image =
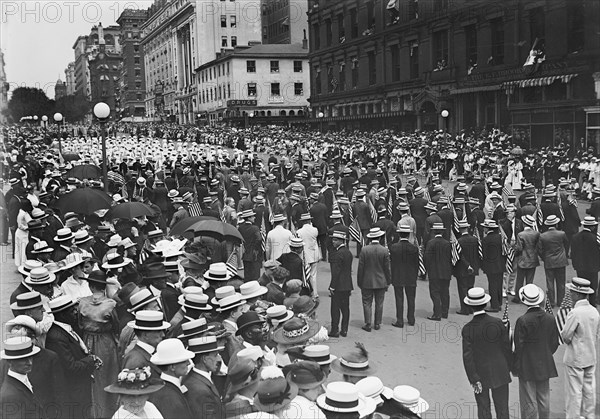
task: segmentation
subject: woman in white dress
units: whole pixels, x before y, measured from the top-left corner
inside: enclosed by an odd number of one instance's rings
[[[23,199],[20,209],[17,216],[17,229],[15,235],[15,251],[14,255],[15,263],[17,267],[21,266],[26,260],[26,247],[29,241],[28,222],[32,220],[31,213],[33,209],[31,202],[27,199]]]
[[[112,419],[163,419],[162,415],[155,405],[148,401],[151,394],[161,389],[165,384],[160,380],[153,380],[149,377],[151,376],[150,367],[133,369],[125,369],[118,374],[117,382],[106,387],[104,391],[119,395],[119,408],[112,417]]]

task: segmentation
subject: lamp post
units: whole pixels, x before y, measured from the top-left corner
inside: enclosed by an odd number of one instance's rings
[[[57,112],[58,113],[55,113],[53,117],[54,121],[58,124],[59,129],[58,136],[59,153],[62,157],[62,145],[61,126],[60,124],[62,120],[63,122],[63,116],[61,113]]]
[[[441,115],[443,119],[444,123],[443,131],[444,133],[444,141],[446,141],[447,127],[447,123],[449,115],[449,111],[445,109],[441,111]]]
[[[102,153],[102,169],[104,189],[105,192],[108,192],[107,166],[106,145],[106,136],[104,130],[104,126],[110,114],[110,107],[106,103],[102,102],[98,102],[93,108],[93,112],[96,117],[99,121],[101,126],[100,133],[101,137]]]
[[[42,125],[44,129],[44,139],[46,139],[47,133],[47,125],[48,117],[45,115],[43,115],[42,118]]]
[[[319,112],[318,115],[317,115],[320,121],[320,128],[321,136],[323,133],[323,122],[324,114],[323,112]]]

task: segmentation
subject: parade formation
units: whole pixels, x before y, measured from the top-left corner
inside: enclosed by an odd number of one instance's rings
[[[416,288],[428,289],[431,301],[426,322],[445,322],[451,312],[473,318],[461,328],[463,360],[467,381],[472,387],[478,418],[509,418],[509,383],[518,377],[520,415],[524,418],[549,418],[550,379],[564,374],[566,418],[596,418],[595,364],[600,326],[598,300],[600,188],[595,185],[600,172],[593,150],[570,150],[562,146],[539,151],[525,149],[499,130],[446,134],[438,131],[396,134],[388,131],[323,133],[283,127],[213,127],[141,126],[113,124],[105,139],[107,158],[103,163],[99,126],[69,135],[16,125],[4,127],[2,225],[2,245],[8,246],[22,283],[4,296],[15,318],[5,319],[0,398],[5,418],[368,418],[425,418],[430,404],[409,381],[384,386],[369,358],[369,341],[357,342],[352,352],[332,354],[327,340],[358,335],[349,325],[352,318],[362,318],[362,331],[380,334],[386,290],[393,285],[396,310],[394,328],[414,328]],[[523,304],[528,310],[517,319],[508,319],[508,304]],[[536,268],[544,263],[545,288],[533,284]],[[564,370],[557,369],[553,354],[564,344]],[[330,305],[330,318],[316,318],[317,306]],[[459,301],[449,300],[452,277],[456,278]],[[352,292],[361,293],[362,309],[349,303]],[[582,218],[578,209],[590,197],[592,202]],[[485,276],[485,289],[474,284],[481,271]],[[342,375],[343,381],[330,380],[331,370]],[[578,276],[565,277],[570,263]],[[323,275],[323,264],[330,264],[330,275]]]

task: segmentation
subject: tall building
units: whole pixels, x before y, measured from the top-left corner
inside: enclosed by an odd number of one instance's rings
[[[307,47],[305,43],[288,45],[256,45],[248,47],[237,47],[232,51],[226,51],[215,59],[201,66],[196,70],[199,83],[199,114],[202,121],[211,124],[223,122],[241,124],[261,122],[289,124],[296,122],[306,122],[305,117],[308,110],[309,80]]]
[[[300,44],[306,38],[308,29],[308,21],[307,17],[308,7],[308,0],[262,0],[262,44]]]
[[[6,117],[4,116],[4,112],[8,105],[8,99],[9,83],[7,82],[7,78],[5,68],[4,53],[0,49],[0,123],[6,123]]]
[[[67,95],[67,86],[65,82],[64,82],[59,78],[55,84],[55,85],[54,89],[55,93],[54,99],[57,100]]]
[[[65,73],[66,94],[69,95],[74,95],[76,90],[75,73],[75,62],[70,62],[64,71]]]
[[[314,118],[323,112],[323,123],[332,127],[374,129],[386,127],[404,130],[442,128],[445,124],[452,131],[477,127],[502,127],[510,131],[513,137],[538,148],[563,142],[575,145],[586,135],[586,108],[598,104],[594,91],[594,73],[600,70],[600,39],[597,34],[600,17],[600,3],[589,0],[550,0],[539,2],[521,0],[491,3],[483,0],[427,1],[408,0],[384,2],[374,1],[339,0],[335,2],[315,1],[309,11],[311,83],[311,105]],[[442,110],[448,110],[446,121],[441,115]]]
[[[120,109],[119,116],[126,118],[138,118],[146,116],[145,105],[145,94],[146,90],[145,71],[141,41],[141,29],[148,15],[148,10],[143,10],[125,9],[117,19],[117,23],[121,29],[122,63],[119,78],[119,92],[120,96],[117,98]]]
[[[98,26],[98,36],[97,47],[88,59],[89,75],[91,91],[91,97],[92,107],[99,102],[105,102],[109,107],[111,111],[111,118],[119,118],[119,107],[118,98],[120,97],[119,90],[119,78],[122,60],[120,48],[118,49],[109,47],[101,25],[100,23]]]

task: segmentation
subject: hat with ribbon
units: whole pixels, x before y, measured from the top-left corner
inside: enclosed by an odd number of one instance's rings
[[[308,341],[312,337],[318,333],[321,327],[316,321],[309,319],[297,317],[294,317],[284,323],[283,327],[277,329],[273,334],[273,340],[278,343],[283,344],[296,344]]]
[[[17,311],[30,309],[43,306],[40,292],[32,291],[31,292],[27,292],[17,295],[15,303],[10,304],[10,309]]]
[[[133,313],[141,309],[149,303],[158,300],[160,297],[160,295],[154,295],[148,288],[143,288],[138,291],[130,296],[129,302],[130,308],[127,309],[128,312]]]
[[[238,328],[235,335],[241,335],[244,330],[248,327],[255,324],[264,324],[265,320],[259,314],[254,311],[249,311],[244,313],[236,320],[236,324]]]
[[[117,382],[106,387],[104,389],[107,393],[139,396],[151,394],[159,390],[164,386],[164,382],[161,380],[151,379],[151,366],[146,366],[142,368],[130,369],[125,369],[120,372],[117,377]]]
[[[11,360],[27,358],[35,355],[41,351],[41,349],[33,344],[31,338],[24,336],[15,336],[8,339],[4,341],[4,349],[0,353],[0,358],[2,359]]]
[[[254,400],[254,406],[263,412],[272,413],[276,412],[288,406],[298,393],[298,389],[296,385],[290,382],[284,377],[283,372],[277,366],[267,366],[261,372],[261,377]]]
[[[582,222],[581,223],[582,226],[584,227],[588,227],[597,226],[598,224],[598,223],[595,218],[596,217],[590,216],[586,216]]]
[[[221,299],[218,301],[219,307],[215,310],[218,312],[224,312],[243,305],[246,303],[246,300],[242,299],[240,294],[236,293],[233,294]]]
[[[582,294],[593,294],[594,292],[593,288],[590,287],[591,283],[589,280],[577,277],[573,277],[571,283],[566,284],[566,287],[570,290]]]
[[[362,393],[365,397],[373,399],[378,406],[384,402],[383,395],[387,401],[393,397],[393,391],[391,388],[384,386],[383,382],[378,377],[372,376],[368,376],[358,381],[356,385],[360,393]]]
[[[226,264],[222,262],[217,263],[212,263],[209,267],[208,271],[203,275],[206,280],[213,281],[226,281],[230,279],[231,275],[227,269]]]
[[[62,242],[69,241],[73,239],[73,234],[70,228],[65,227],[58,230],[57,229],[56,236],[52,239],[56,242]]]
[[[125,266],[133,262],[130,258],[123,257],[120,253],[115,252],[111,253],[107,253],[106,258],[106,262],[102,264],[102,268],[107,270],[110,269],[117,269]]]
[[[393,390],[393,399],[407,408],[412,412],[418,415],[420,415],[425,412],[429,409],[429,405],[427,401],[420,397],[420,392],[416,388],[406,385],[396,386]]]
[[[537,306],[543,302],[545,297],[544,291],[541,288],[534,284],[528,284],[524,286],[519,290],[519,298],[525,305],[530,306]]]
[[[200,318],[183,323],[181,325],[182,334],[178,336],[178,339],[188,339],[192,337],[207,333],[215,328],[213,325],[209,326],[205,317],[200,317]]]
[[[33,250],[30,252],[34,254],[49,253],[51,253],[55,250],[49,246],[47,242],[43,240],[40,241],[35,243],[34,242]]]
[[[135,313],[135,320],[130,321],[128,324],[129,327],[136,330],[145,330],[150,331],[167,330],[171,325],[163,320],[164,316],[162,312],[153,310],[141,310]]]
[[[88,232],[87,230],[79,230],[73,234],[74,244],[77,245],[83,244],[87,242],[92,240],[93,238]]]
[[[203,311],[211,311],[213,307],[207,303],[209,298],[206,294],[198,293],[186,293],[178,296],[178,301],[181,306],[185,308]]]
[[[255,281],[250,281],[246,282],[240,286],[240,292],[242,298],[247,300],[258,297],[267,293],[268,289],[265,287],[260,285],[258,281],[254,280]]]
[[[536,225],[536,221],[534,217],[532,215],[528,214],[522,216],[521,219],[523,222],[525,224],[530,227],[532,227]]]
[[[375,227],[370,229],[368,234],[366,236],[367,238],[372,239],[376,239],[385,235],[385,231],[382,231],[379,227]]]
[[[324,411],[336,413],[356,413],[361,418],[368,416],[374,412],[377,406],[374,400],[366,397],[360,393],[356,385],[348,382],[332,382],[327,385],[325,393],[317,397],[317,405]]]
[[[211,299],[211,303],[216,305],[218,306],[221,299],[231,296],[236,294],[235,287],[231,285],[227,285],[219,287],[215,291],[215,296]]]
[[[224,346],[219,344],[216,336],[210,335],[189,339],[188,344],[188,349],[196,354],[208,353],[220,351],[224,350],[226,348]]]
[[[35,286],[36,285],[42,285],[49,284],[53,283],[56,279],[56,274],[52,273],[45,267],[39,267],[31,270],[28,275],[25,279],[24,282],[29,285]]]
[[[17,268],[18,272],[25,276],[29,275],[30,271],[35,268],[39,268],[43,267],[43,263],[39,261],[35,260],[26,260],[24,263]]]
[[[467,295],[464,299],[464,303],[470,306],[479,306],[487,304],[491,299],[490,295],[485,293],[484,289],[480,287],[475,287],[470,289],[469,288]]]
[[[363,344],[357,342],[355,350],[347,353],[335,360],[331,364],[331,368],[337,372],[347,375],[357,377],[364,377],[372,375],[377,370],[374,366],[370,364],[367,351]]]
[[[303,352],[303,356],[311,360],[316,362],[320,365],[328,365],[332,363],[337,357],[331,354],[329,346],[320,344],[316,345],[311,345],[304,347]]]
[[[294,315],[293,311],[289,310],[286,306],[282,305],[276,305],[269,307],[266,311],[267,318],[270,320],[273,325],[277,325],[282,323],[292,318]]]
[[[49,303],[50,313],[55,314],[61,312],[69,308],[76,306],[77,302],[73,300],[70,296],[62,295],[52,300],[51,299]]]

